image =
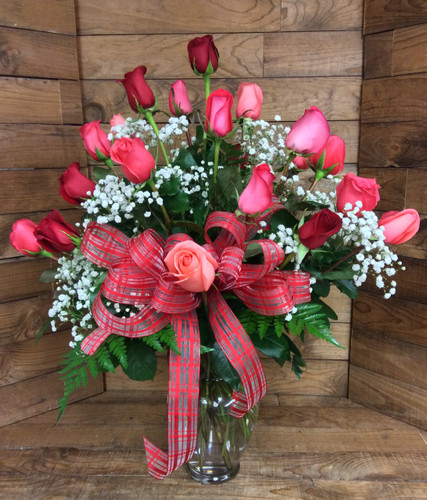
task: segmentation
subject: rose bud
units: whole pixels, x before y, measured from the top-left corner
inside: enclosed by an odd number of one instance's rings
[[[248,184],[241,194],[238,201],[238,208],[244,213],[249,215],[264,211],[272,206],[273,184],[275,177],[269,165],[264,163],[257,166],[253,169],[252,175]]]
[[[316,167],[318,162],[324,151],[325,151],[325,155],[323,169],[327,169],[335,165],[337,165],[331,170],[330,175],[336,175],[343,170],[344,166],[345,154],[346,149],[344,140],[340,137],[335,135],[330,135],[326,144],[325,148],[321,151],[309,157],[308,160]]]
[[[123,116],[119,113],[114,115],[113,116],[110,120],[110,125],[111,127],[115,127],[119,125],[121,125],[125,123],[125,118],[124,120]]]
[[[80,205],[82,201],[88,198],[95,188],[95,183],[82,174],[80,172],[80,166],[78,162],[73,162],[59,178],[60,184],[59,193],[68,202],[75,205]]]
[[[186,86],[183,80],[179,80],[171,85],[171,89],[169,95],[169,108],[172,115],[176,116],[180,116],[183,114],[188,114],[192,113],[192,106],[189,99],[187,91]]]
[[[227,90],[219,89],[210,94],[207,100],[206,111],[206,130],[211,132],[218,137],[223,137],[229,134],[233,129],[233,122],[231,110],[234,102],[233,96]]]
[[[35,236],[34,232],[37,227],[36,223],[28,219],[18,219],[12,226],[12,230],[9,236],[11,245],[19,252],[25,255],[31,255],[29,252],[37,253],[41,251],[40,245]]]
[[[391,211],[384,213],[379,221],[378,225],[384,227],[385,243],[395,245],[404,243],[413,237],[417,232],[420,226],[420,217],[417,211],[413,209],[406,209],[402,211]]]
[[[316,153],[324,149],[330,133],[329,125],[321,110],[314,106],[311,106],[309,110],[305,110],[304,115],[295,122],[287,136],[285,142],[287,148],[301,154]]]
[[[263,98],[263,93],[261,89],[257,84],[253,83],[241,82],[238,89],[237,96],[237,100],[236,117],[239,118],[241,117],[246,118],[257,119],[260,117]]]
[[[305,223],[299,228],[298,233],[301,243],[311,250],[315,249],[323,245],[330,236],[338,232],[342,226],[342,221],[341,216],[326,208],[315,214]]]
[[[186,290],[193,292],[199,292],[208,291],[215,278],[215,271],[218,267],[218,263],[206,249],[192,241],[188,240],[176,244],[167,255],[164,261],[170,273],[178,279],[176,283]]]
[[[134,112],[139,112],[138,108],[149,109],[155,105],[156,99],[151,89],[146,82],[144,76],[147,70],[145,66],[139,66],[132,71],[125,74],[123,79],[116,80],[121,83],[122,83],[125,88],[130,107]]]
[[[84,142],[84,145],[88,153],[93,159],[97,161],[100,159],[97,154],[96,149],[100,151],[100,153],[106,157],[109,157],[110,145],[110,141],[109,141],[106,133],[100,128],[100,121],[89,122],[84,125],[79,129],[81,138]]]
[[[348,202],[352,205],[352,209],[354,209],[356,202],[360,201],[362,204],[358,213],[359,216],[362,210],[369,211],[373,210],[380,200],[379,191],[380,186],[376,182],[375,178],[367,178],[359,177],[352,173],[347,173],[342,180],[337,186],[336,190],[337,202],[337,210],[342,213],[346,213],[345,206]]]
[[[121,165],[125,177],[130,181],[135,184],[143,183],[149,179],[151,175],[151,171],[155,168],[155,161],[152,155],[147,150],[144,141],[139,138],[120,138],[115,141],[111,148],[111,159]]]
[[[57,210],[54,210],[44,217],[40,222],[34,232],[35,237],[41,246],[46,250],[53,253],[71,251],[75,246],[74,242],[68,236],[79,236],[77,229],[73,226],[65,222],[63,218]]]
[[[309,168],[309,163],[308,165],[307,159],[300,156],[296,156],[292,161],[297,168],[301,170],[305,170]]]
[[[219,53],[213,41],[212,35],[206,35],[202,37],[197,37],[190,41],[187,47],[190,64],[196,75],[209,75],[217,70],[218,66]]]

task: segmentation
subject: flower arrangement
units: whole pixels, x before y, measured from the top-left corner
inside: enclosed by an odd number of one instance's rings
[[[373,211],[379,200],[379,186],[375,180],[343,172],[346,146],[341,137],[332,135],[323,112],[312,105],[291,128],[260,120],[263,92],[255,83],[240,83],[236,98],[236,111],[233,119],[233,95],[225,89],[210,90],[210,77],[219,67],[219,55],[211,35],[191,40],[188,46],[189,61],[195,74],[203,77],[207,102],[204,110],[194,110],[182,79],[170,86],[168,122],[160,128],[155,118],[160,115],[157,98],[145,80],[146,68],[142,65],[120,79],[137,119],[113,116],[108,134],[94,121],[79,129],[88,154],[99,165],[92,167],[92,180],[82,174],[79,163],[72,163],[60,178],[59,192],[66,201],[82,210],[82,221],[74,226],[66,223],[58,211],[50,212],[38,225],[24,218],[14,223],[10,237],[12,245],[24,255],[51,257],[59,262],[53,276],[58,285],[48,319],[54,332],[60,323],[70,323],[72,338],[61,372],[66,389],[59,403],[61,416],[71,391],[86,383],[88,371],[94,376],[103,371],[113,372],[119,365],[131,379],[152,380],[156,371],[156,351],[169,350],[168,454],[145,439],[150,474],[161,479],[192,457],[195,447],[200,372],[213,371],[234,388],[232,414],[242,418],[265,395],[266,383],[258,351],[275,359],[281,365],[288,361],[298,378],[306,365],[293,338],[311,334],[339,346],[330,331],[330,320],[338,317],[323,301],[332,285],[351,298],[357,298],[357,289],[371,274],[388,299],[396,290],[395,273],[403,264],[388,246],[405,242],[419,230],[419,214],[413,209],[386,213],[379,219]]]

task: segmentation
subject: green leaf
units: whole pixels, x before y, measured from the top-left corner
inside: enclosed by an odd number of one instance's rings
[[[346,294],[349,298],[353,299],[357,299],[358,295],[357,287],[356,286],[352,280],[349,280],[341,279],[334,282],[336,286],[342,293]]]
[[[52,268],[50,269],[44,270],[41,274],[39,281],[42,283],[51,283],[55,281],[55,277],[57,273],[57,269],[56,268]]]
[[[276,232],[279,225],[282,225],[287,228],[293,228],[297,225],[298,221],[288,210],[284,209],[278,211],[271,217],[270,224],[272,232]]]
[[[128,363],[127,369],[123,368],[124,373],[131,379],[140,381],[149,380],[153,380],[157,369],[157,359],[153,349],[149,346],[141,339],[134,339],[126,338],[125,340],[126,344]]]
[[[338,316],[332,308],[325,303],[318,297],[317,298],[315,294],[312,294],[312,302],[321,305],[321,309],[319,311],[330,319],[334,320],[338,320]]]
[[[169,213],[179,214],[186,211],[190,209],[189,196],[182,191],[178,191],[177,193],[172,196],[166,196],[163,198],[166,211]]]
[[[213,350],[210,354],[211,363],[215,373],[219,375],[230,385],[235,389],[239,391],[240,378],[236,371],[230,363],[224,353],[216,341],[212,346]]]
[[[325,279],[321,279],[323,280],[318,281],[312,285],[313,291],[313,293],[319,296],[326,297],[329,295],[330,291],[330,284],[329,280]]]
[[[162,184],[159,190],[161,196],[169,196],[174,195],[179,191],[180,185],[180,178],[178,177],[172,177],[172,178],[168,180]]]
[[[267,356],[271,357],[282,367],[286,361],[291,361],[289,343],[289,339],[285,334],[280,337],[277,337],[274,328],[270,327],[262,339],[258,336],[251,337],[254,345],[258,350]]]
[[[351,280],[354,274],[354,273],[351,268],[347,268],[349,269],[338,270],[334,270],[322,275],[325,279],[334,280]]]
[[[93,175],[96,181],[98,181],[102,179],[104,179],[109,175],[113,174],[113,170],[111,168],[107,168],[96,166],[97,167],[93,167]]]
[[[183,169],[187,169],[198,164],[190,152],[186,149],[181,149],[178,155],[178,156],[173,163],[173,166],[178,166],[182,168]]]

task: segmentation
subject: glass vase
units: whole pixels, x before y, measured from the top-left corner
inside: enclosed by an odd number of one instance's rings
[[[249,442],[251,434],[258,417],[258,405],[254,406],[243,418],[231,417],[230,412],[233,401],[233,388],[221,378],[203,377],[200,383],[198,428],[197,442],[194,456],[186,463],[187,471],[191,478],[203,484],[210,484],[223,482],[232,479],[239,471],[241,454]]]

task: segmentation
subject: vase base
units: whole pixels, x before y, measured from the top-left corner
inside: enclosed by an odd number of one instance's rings
[[[224,466],[204,465],[201,468],[199,464],[186,463],[186,467],[188,475],[194,480],[200,483],[205,484],[216,484],[228,481],[236,476],[239,471],[240,467],[240,463],[237,463],[231,470]]]

